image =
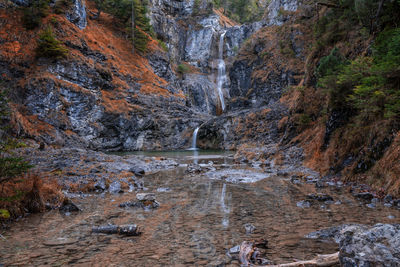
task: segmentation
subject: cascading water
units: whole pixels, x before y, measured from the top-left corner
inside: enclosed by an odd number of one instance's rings
[[[225,62],[223,58],[223,52],[224,52],[223,48],[224,44],[224,40],[226,32],[224,32],[220,35],[219,46],[219,50],[218,57],[219,55],[218,62],[218,68],[217,85],[217,89],[221,105],[222,111],[224,111],[225,107],[224,98],[222,90],[223,85],[226,81],[226,67]]]
[[[192,145],[191,150],[197,150],[197,135],[200,127],[199,127],[195,129],[193,133]]]

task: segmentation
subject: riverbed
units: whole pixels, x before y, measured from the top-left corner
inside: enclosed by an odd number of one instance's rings
[[[377,203],[372,206],[361,200],[354,198],[347,188],[339,183],[318,189],[312,181],[292,178],[298,174],[280,172],[268,167],[234,163],[231,152],[186,151],[188,152],[149,153],[141,154],[144,156],[172,158],[179,163],[175,168],[147,173],[142,178],[144,189],[114,194],[107,192],[72,196],[72,200],[82,211],[64,213],[54,210],[41,214],[34,214],[15,222],[7,232],[3,233],[4,239],[0,240],[0,264],[35,266],[43,265],[60,266],[64,265],[99,266],[239,266],[238,260],[226,252],[245,241],[264,240],[268,241],[268,248],[263,250],[266,257],[276,263],[292,262],[297,259],[308,259],[320,254],[335,253],[338,249],[337,243],[304,238],[306,234],[320,229],[347,223],[360,223],[370,225],[377,223],[400,223],[400,209]],[[128,237],[92,233],[92,227],[109,224],[137,224],[142,234],[140,236]],[[156,209],[128,208],[119,208],[119,203],[134,200],[137,193],[154,193],[160,206]],[[316,193],[328,195],[334,200],[327,201],[307,200],[307,196]]]

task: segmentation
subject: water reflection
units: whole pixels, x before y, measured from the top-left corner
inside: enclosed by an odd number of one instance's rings
[[[230,215],[229,198],[228,201],[228,205],[225,204],[226,190],[226,185],[224,182],[221,192],[220,203],[221,211],[223,214],[222,224],[225,228],[229,227],[229,213]]]
[[[306,209],[297,208],[296,203],[305,199],[306,195],[316,190],[314,185],[294,184],[284,178],[272,176],[254,183],[229,183],[226,178],[211,179],[205,175],[187,175],[184,168],[155,173],[143,177],[144,186],[149,189],[145,192],[154,192],[160,205],[157,210],[149,211],[130,208],[120,209],[117,204],[135,199],[135,192],[116,195],[103,194],[103,198],[97,196],[73,199],[84,211],[65,217],[57,211],[34,215],[15,223],[4,235],[7,241],[0,240],[0,265],[27,265],[31,266],[52,265],[75,265],[88,266],[94,265],[109,266],[210,266],[239,265],[226,256],[226,250],[243,242],[261,239],[268,240],[270,247],[267,252],[269,259],[278,262],[289,262],[295,259],[309,259],[318,254],[334,253],[337,249],[336,244],[303,239],[304,235],[315,230],[345,223],[353,223],[374,224],[379,222],[399,223],[400,211],[381,206],[374,209],[367,208],[345,191],[338,191],[327,188],[325,192],[344,204],[338,205],[333,204],[322,210],[318,203]],[[117,235],[100,235],[91,233],[91,226],[107,224],[120,224],[137,223],[143,232],[139,237],[123,238]],[[258,230],[251,234],[246,234],[243,226],[248,223],[252,224]],[[190,152],[190,164],[195,158],[195,152]],[[249,176],[255,170],[242,173]],[[243,172],[234,172],[237,176]],[[156,191],[160,188],[170,189]]]
[[[193,150],[193,162],[194,164],[198,164],[198,160],[199,152],[196,148],[196,150]]]

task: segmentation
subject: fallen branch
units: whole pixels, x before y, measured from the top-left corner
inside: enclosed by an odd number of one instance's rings
[[[339,252],[333,254],[323,255],[319,255],[315,258],[311,260],[303,261],[299,261],[291,263],[281,264],[276,265],[270,264],[264,265],[269,262],[268,259],[261,257],[261,253],[253,242],[244,241],[240,246],[239,256],[239,260],[242,266],[250,266],[273,267],[298,267],[305,266],[310,267],[327,266],[331,266],[339,264]]]
[[[339,252],[337,252],[337,253],[325,255],[319,255],[315,258],[311,260],[305,261],[301,261],[290,263],[275,265],[265,265],[261,267],[288,267],[305,266],[309,267],[320,266],[330,266],[337,265],[339,262]]]

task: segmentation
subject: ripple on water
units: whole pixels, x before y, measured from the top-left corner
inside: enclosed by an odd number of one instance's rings
[[[264,179],[268,178],[272,175],[271,174],[253,171],[254,170],[242,169],[222,169],[222,170],[206,172],[205,174],[208,178],[212,179],[223,180],[232,183],[255,183]]]

